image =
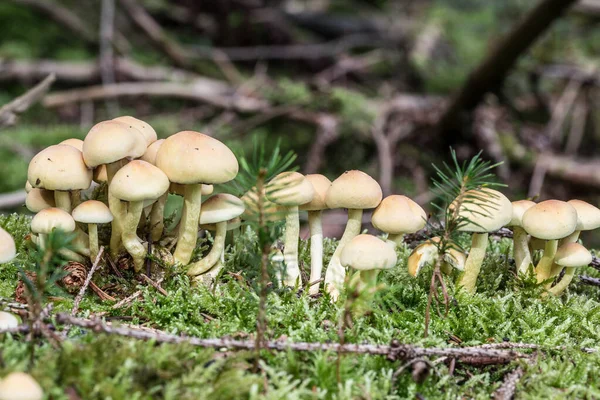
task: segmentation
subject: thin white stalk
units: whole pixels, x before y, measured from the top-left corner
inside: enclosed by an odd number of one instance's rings
[[[184,202],[182,215],[179,228],[178,240],[174,256],[175,262],[185,265],[189,263],[197,242],[198,224],[201,210],[202,184],[190,184],[185,186]]]
[[[543,255],[536,267],[537,282],[540,283],[550,278],[552,267],[556,253],[558,245],[558,240],[547,240],[545,244]]]
[[[153,204],[152,209],[150,215],[151,237],[153,242],[158,242],[163,235],[164,225],[164,210],[168,195],[168,192],[167,192],[162,196]]]
[[[88,224],[89,247],[89,256],[92,263],[96,260],[98,252],[99,252],[98,237],[97,224]]]
[[[470,251],[466,261],[464,271],[459,278],[457,285],[463,287],[468,293],[475,293],[477,279],[485,256],[488,243],[488,232],[484,233],[474,233],[472,236],[472,243]]]
[[[115,174],[121,167],[121,160],[106,165],[107,173],[108,195],[108,202],[109,208],[113,216],[113,220],[111,224],[110,255],[116,259],[122,247],[121,235],[122,229],[122,225],[125,219],[127,212],[126,206],[119,199],[112,195],[110,185]]]
[[[521,227],[515,226],[513,229],[513,257],[515,261],[517,268],[518,272],[522,274],[526,274],[530,264],[532,263],[531,255],[529,249],[527,232]]]
[[[81,228],[76,228],[75,232],[75,237],[71,244],[72,244],[74,251],[85,256],[90,256],[89,241],[89,237]]]
[[[286,227],[284,249],[285,275],[283,279],[283,283],[285,286],[294,287],[299,283],[300,277],[300,273],[298,261],[298,248],[299,232],[300,228],[299,223],[299,215],[298,206],[290,206],[286,208]]]
[[[67,212],[67,213],[71,213],[72,209],[71,204],[71,199],[70,192],[66,191],[60,191],[56,190],[54,191],[55,203],[56,207],[61,209]]]
[[[315,211],[308,211],[308,219],[311,238],[310,237],[311,270],[309,282],[311,283],[320,279],[321,277],[323,266],[323,242],[322,219],[322,211],[319,210]],[[309,289],[309,294],[314,295],[319,293],[320,283],[312,285]]]
[[[553,287],[548,290],[549,293],[555,295],[559,295],[564,292],[564,291],[568,286],[572,280],[574,276],[576,267],[568,267],[565,269],[565,273],[561,280]]]
[[[396,248],[400,247],[404,242],[403,243],[404,234],[389,234],[387,239],[393,242],[394,242]]]
[[[136,233],[137,228],[143,209],[143,201],[129,202],[129,209],[125,218],[125,222],[122,226],[122,241],[128,253],[132,256],[134,264],[134,268],[136,272],[142,270],[147,252],[146,247],[141,242]]]
[[[223,253],[224,249],[226,235],[227,221],[223,222],[216,223],[216,231],[212,247],[209,253],[202,259],[194,263],[190,264],[187,274],[189,276],[195,276],[200,275],[208,271],[218,262],[220,257]]]

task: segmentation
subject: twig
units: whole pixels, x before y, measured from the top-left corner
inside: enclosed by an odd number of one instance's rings
[[[546,350],[563,351],[567,349],[567,346],[544,346],[536,344],[513,342],[503,342],[499,343],[494,343],[479,345],[473,347],[484,349],[518,349],[541,350]],[[598,351],[598,349],[594,348],[583,347],[578,349],[585,353],[594,353]]]
[[[112,310],[118,309],[132,302],[138,297],[142,294],[142,290],[138,290],[128,297],[125,298],[120,301],[112,306]]]
[[[99,266],[104,250],[104,246],[101,246],[99,250],[98,254],[79,292],[75,299],[71,312],[73,316],[78,312],[79,306],[82,300],[86,290],[90,283],[93,275]]]
[[[516,386],[523,375],[524,371],[523,367],[519,366],[511,372],[506,375],[502,384],[494,393],[493,396],[494,400],[509,400],[513,399],[516,391]]]
[[[580,281],[582,283],[586,284],[600,287],[600,278],[595,278],[583,275],[579,275]]]
[[[146,275],[142,273],[141,276],[146,282],[158,290],[163,295],[168,297],[169,293],[158,284],[160,283],[155,282]],[[163,280],[161,278],[161,280],[159,282]]]
[[[102,301],[116,301],[116,299],[105,292],[92,281],[91,280],[89,285],[91,289],[95,292]]]
[[[7,193],[0,194],[0,209],[8,209],[17,207],[23,205],[25,202],[27,194],[25,190],[18,190],[18,191]]]
[[[0,127],[12,125],[16,122],[17,115],[26,111],[30,106],[38,101],[49,89],[51,85],[55,80],[55,75],[49,75],[42,81],[22,95],[13,100],[0,108]]]

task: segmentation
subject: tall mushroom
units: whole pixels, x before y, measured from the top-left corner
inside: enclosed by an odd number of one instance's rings
[[[513,233],[513,255],[518,273],[525,274],[532,262],[531,254],[529,248],[528,235],[522,225],[523,214],[536,204],[532,201],[526,200],[512,201],[512,218],[508,226],[512,227]]]
[[[323,243],[322,216],[323,210],[327,210],[326,195],[331,185],[331,181],[326,177],[320,174],[309,174],[305,176],[306,180],[310,182],[314,190],[314,197],[310,202],[300,206],[299,210],[308,212],[308,219],[310,234],[310,243],[311,271],[309,281],[309,294],[314,295],[318,294],[320,286],[320,282],[323,266]]]
[[[333,182],[326,196],[326,202],[328,207],[332,209],[339,208],[344,208],[348,209],[348,220],[345,230],[331,259],[326,271],[324,284],[326,289],[330,294],[333,300],[337,300],[344,283],[345,277],[345,270],[340,261],[340,256],[344,246],[351,240],[361,232],[363,209],[371,209],[377,207],[382,199],[382,191],[380,186],[374,179],[364,172],[356,170],[351,170],[345,172]]]
[[[535,269],[538,283],[546,280],[550,278],[553,262],[558,246],[558,240],[566,237],[572,234],[575,230],[577,226],[577,212],[573,206],[566,202],[557,200],[548,200],[539,203],[527,210],[523,215],[522,224],[525,231],[533,237],[540,239],[546,240],[543,255]]]
[[[576,268],[586,266],[592,262],[592,255],[585,247],[578,243],[572,242],[567,242],[558,248],[554,259],[556,264],[566,269],[562,279],[553,287],[548,290],[548,292],[555,295],[559,295],[566,289],[573,278]]]
[[[509,223],[512,217],[512,204],[503,194],[495,190],[486,188],[467,191],[463,196],[463,200],[459,207],[458,214],[459,218],[464,218],[464,223],[460,223],[459,230],[473,233],[471,247],[465,265],[464,271],[459,278],[457,285],[463,287],[468,293],[474,293],[476,288],[476,282],[487,250],[489,232],[495,231]],[[451,213],[457,205],[456,200],[448,207]]]
[[[271,180],[265,187],[266,197],[272,202],[285,207],[286,223],[284,249],[285,275],[283,279],[283,284],[287,286],[294,287],[299,283],[300,275],[300,271],[298,263],[299,219],[299,206],[310,202],[314,196],[314,190],[313,186],[302,174],[295,172],[282,172]]]
[[[75,221],[88,224],[89,243],[90,259],[92,263],[96,260],[99,249],[98,239],[97,224],[110,223],[113,219],[112,214],[107,206],[102,202],[95,200],[89,200],[82,203],[73,210],[72,215]]]
[[[148,142],[142,133],[131,125],[112,120],[101,122],[92,127],[84,139],[83,150],[83,155],[85,162],[89,168],[97,168],[102,165],[106,165],[108,191],[108,204],[113,216],[110,245],[110,252],[113,257],[117,256],[121,248],[121,226],[127,212],[122,203],[112,195],[110,185],[115,174],[122,166],[124,161],[141,157],[146,150]]]
[[[384,241],[372,235],[366,234],[361,234],[356,236],[345,245],[340,256],[340,262],[342,266],[352,268],[360,272],[360,279],[364,285],[376,286],[377,276],[380,270],[391,269],[396,265],[397,259],[393,244]]]
[[[10,234],[0,227],[0,264],[6,263],[12,261],[16,256],[16,248],[14,240]]]
[[[139,272],[142,269],[147,252],[146,248],[141,242],[136,233],[144,205],[144,201],[148,200],[157,199],[165,193],[169,187],[169,181],[164,172],[150,163],[140,160],[135,160],[130,162],[119,170],[115,175],[111,183],[110,188],[112,195],[120,200],[129,202],[128,209],[125,220],[122,226],[122,241],[129,254],[133,257],[134,269]]]
[[[208,255],[196,262],[189,265],[187,276],[194,276],[202,274],[208,271],[215,266],[224,252],[225,243],[228,221],[240,216],[245,210],[243,201],[232,195],[223,193],[212,196],[203,203],[199,221],[201,225],[210,224],[215,224],[216,233],[214,238],[213,245]]]
[[[239,166],[236,158],[232,151],[223,143],[209,136],[193,131],[182,131],[167,138],[163,143],[158,151],[156,158],[156,164],[168,177],[171,182],[185,185],[184,203],[178,237],[177,245],[174,255],[175,261],[185,265],[189,263],[193,251],[196,245],[198,225],[201,207],[202,189],[202,184],[215,184],[224,183],[234,179],[237,174]]]
[[[415,202],[411,199],[402,195],[390,195],[383,199],[374,211],[371,220],[373,226],[377,229],[389,234],[388,239],[394,242],[396,246],[401,246],[404,234],[416,232],[424,228],[427,221],[427,215],[423,209]]]

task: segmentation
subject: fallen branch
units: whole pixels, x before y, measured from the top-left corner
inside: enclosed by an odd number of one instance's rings
[[[164,289],[161,287],[159,283],[154,281],[151,279],[146,275],[142,273],[141,276],[145,281],[159,291],[163,295],[168,297],[168,292]]]
[[[595,278],[583,275],[579,275],[580,282],[586,284],[600,287],[600,278]],[[597,260],[596,258],[595,262]]]
[[[516,386],[523,375],[524,371],[523,367],[519,366],[514,370],[506,375],[502,384],[494,393],[493,396],[494,400],[509,400],[513,399],[516,391]]]
[[[7,193],[0,194],[0,209],[9,209],[21,206],[25,203],[26,198],[27,194],[25,190],[18,190],[18,191]]]
[[[13,100],[0,108],[0,127],[12,125],[15,123],[18,115],[26,111],[30,106],[38,101],[49,89],[51,85],[55,80],[55,75],[49,75],[42,81],[22,95]]]

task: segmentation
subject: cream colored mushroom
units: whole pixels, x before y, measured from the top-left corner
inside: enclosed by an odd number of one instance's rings
[[[107,206],[102,202],[95,200],[89,200],[82,203],[72,211],[72,215],[75,221],[88,224],[90,260],[93,264],[97,257],[99,249],[98,239],[97,224],[102,224],[111,222],[113,218],[112,214]]]
[[[406,196],[400,195],[392,195],[383,199],[374,211],[372,215],[371,222],[375,228],[389,234],[388,239],[392,241],[398,246],[402,244],[404,234],[414,233],[424,228],[427,221],[427,215],[423,209],[415,202]]]

